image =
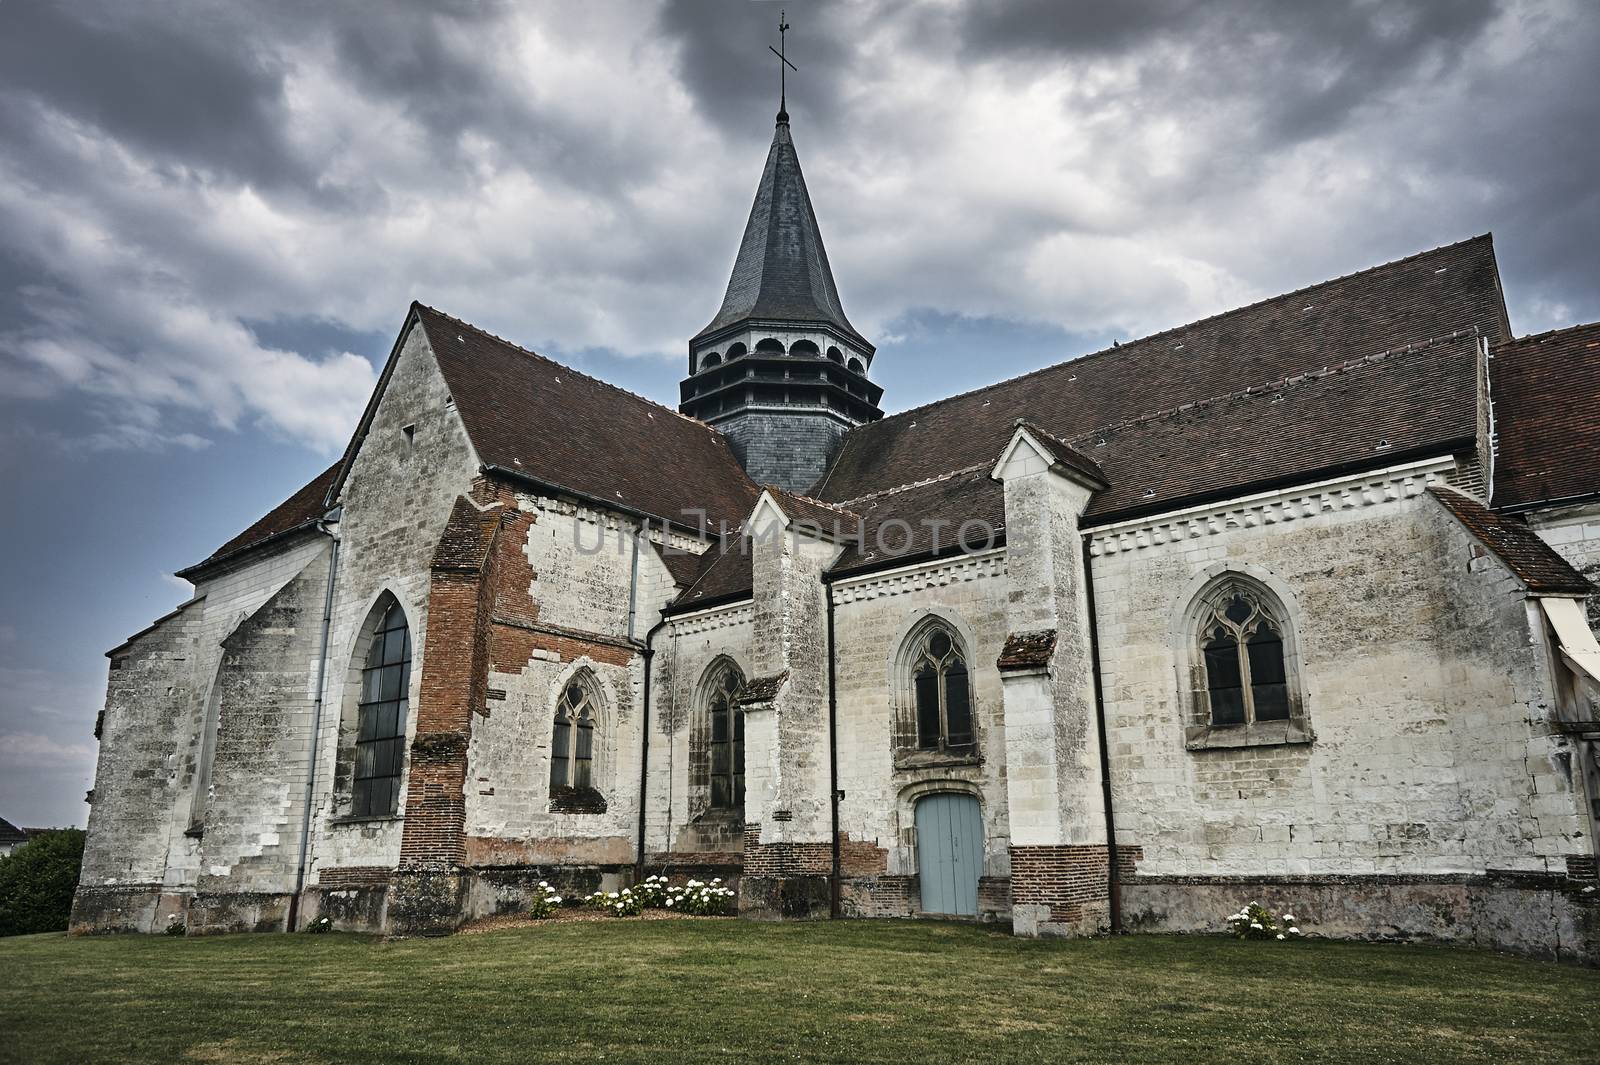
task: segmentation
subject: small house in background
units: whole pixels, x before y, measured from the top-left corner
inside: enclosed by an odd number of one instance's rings
[[[26,830],[18,828],[4,819],[0,819],[0,857],[8,856],[28,841],[30,835]]]

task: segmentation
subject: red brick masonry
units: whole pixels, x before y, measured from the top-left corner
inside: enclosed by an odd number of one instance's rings
[[[1011,885],[1013,905],[1049,905],[1052,922],[1075,923],[1084,919],[1086,906],[1109,903],[1108,848],[1102,845],[1011,846]],[[1139,847],[1118,846],[1119,875],[1130,876],[1143,853]]]

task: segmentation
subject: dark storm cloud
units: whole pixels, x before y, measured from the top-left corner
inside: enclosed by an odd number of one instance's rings
[[[666,0],[659,12],[659,30],[678,44],[677,74],[703,114],[727,134],[744,140],[767,132],[753,119],[775,115],[780,93],[779,60],[769,49],[780,44],[777,28],[781,12],[788,12],[787,52],[798,70],[790,72],[792,112],[817,130],[828,129],[849,118],[838,105],[852,83],[860,42],[858,14],[839,4],[791,4],[786,7],[776,2],[729,4],[708,3],[703,0]]]
[[[304,182],[310,176],[284,138],[286,123],[283,69],[270,58],[248,48],[248,38],[216,19],[187,17],[166,6],[102,5],[22,1],[0,5],[0,92],[35,101],[76,121],[99,128],[169,164],[197,167],[259,183]]]
[[[1243,0],[1229,4],[1188,0],[1132,0],[1111,4],[1060,3],[1055,0],[1022,0],[1008,4],[965,4],[952,19],[951,33],[963,53],[987,61],[1071,63],[1098,58],[1132,58],[1140,67],[1137,89],[1148,105],[1230,106],[1244,101],[1250,121],[1238,124],[1238,141],[1251,144],[1301,141],[1332,130],[1354,109],[1460,55],[1488,27],[1501,6],[1494,0],[1396,0],[1382,4],[1284,3],[1279,0]]]

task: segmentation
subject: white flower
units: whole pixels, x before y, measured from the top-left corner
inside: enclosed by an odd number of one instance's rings
[[[665,906],[670,907],[673,905],[675,900],[669,897],[665,902]]]
[[[1301,934],[1300,930],[1296,927],[1291,926],[1288,930],[1289,933],[1297,935]]]
[[[1280,933],[1276,937],[1277,940],[1284,940],[1285,938],[1284,934]]]
[[[563,902],[563,898],[558,895],[553,897],[550,901],[555,904],[560,904]]]
[[[618,893],[613,891],[608,893],[607,897],[611,899],[616,899],[619,897]]]
[[[1257,930],[1260,930],[1264,927],[1258,922],[1251,921],[1250,927]]]
[[[548,882],[541,880],[537,885],[542,888],[548,887]]]
[[[1286,921],[1292,922],[1296,920],[1293,914],[1288,913],[1282,914],[1282,919]]]

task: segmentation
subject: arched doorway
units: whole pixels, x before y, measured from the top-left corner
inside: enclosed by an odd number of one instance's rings
[[[958,916],[976,916],[978,881],[982,871],[984,836],[978,800],[969,794],[937,793],[923,798],[916,804],[917,856],[922,912]]]

